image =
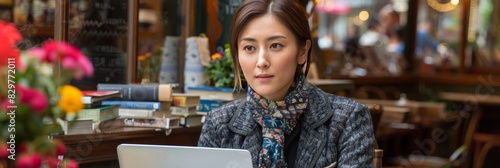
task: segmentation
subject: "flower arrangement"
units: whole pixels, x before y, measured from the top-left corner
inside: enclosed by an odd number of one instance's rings
[[[155,52],[149,51],[144,54],[138,56],[137,60],[139,65],[138,67],[138,71],[139,71],[138,75],[140,75],[138,79],[141,79],[140,83],[150,83],[150,82],[154,83],[158,82],[158,78],[160,70],[161,64],[161,58],[163,51],[161,48],[158,48]]]
[[[230,45],[229,44],[225,44],[223,52],[218,52],[212,55],[211,58],[210,64],[206,67],[205,71],[213,83],[215,87],[223,87],[232,88],[234,84],[234,78],[235,80],[234,72],[234,68],[232,64],[233,62],[231,55],[230,49]]]
[[[65,145],[61,140],[47,138],[50,134],[61,131],[61,127],[56,120],[71,120],[76,119],[76,115],[84,106],[82,102],[82,93],[78,88],[66,84],[73,78],[80,79],[86,76],[89,77],[93,75],[93,68],[91,62],[76,48],[66,43],[51,41],[45,42],[42,46],[29,49],[26,53],[26,58],[20,58],[20,51],[14,46],[23,38],[13,24],[0,22],[0,37],[3,41],[0,45],[0,86],[0,129],[0,168],[7,163],[15,164],[19,167],[29,168],[34,167],[79,167],[74,160],[58,158],[65,153]],[[57,76],[60,80],[55,80]]]

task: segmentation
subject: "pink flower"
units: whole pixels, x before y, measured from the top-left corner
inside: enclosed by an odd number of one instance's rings
[[[51,168],[58,168],[61,162],[57,158],[49,157],[45,157],[45,159],[47,163],[47,165]]]
[[[10,106],[11,104],[9,101],[9,99],[4,99],[0,98],[0,112],[2,112],[2,111],[7,113],[8,111],[7,106]]]
[[[75,57],[67,57],[63,58],[61,62],[64,69],[73,70],[75,71],[75,77],[76,79],[80,79],[85,76],[89,77],[93,75],[93,67],[90,61],[82,54],[82,55]]]
[[[41,113],[48,107],[48,100],[46,96],[41,92],[39,90],[27,88],[21,85],[17,85],[17,87],[20,93],[20,99],[21,103],[28,104],[31,108],[33,110],[36,112]]]
[[[6,23],[0,20],[0,38],[2,42],[0,44],[0,67],[7,66],[8,64],[8,58],[12,58],[16,60],[15,61],[16,68],[22,69],[21,65],[22,67],[21,61],[19,58],[19,54],[20,54],[19,50],[15,46],[17,42],[19,42],[22,38],[21,34],[19,32],[16,28],[14,24],[10,23]]]
[[[41,165],[42,160],[40,154],[36,153],[32,153],[34,154],[24,154],[20,155],[18,159],[17,160],[17,167],[20,168],[39,168]]]
[[[42,48],[34,48],[30,49],[29,53],[39,59],[43,62],[48,63],[53,63],[58,60],[61,62],[63,69],[68,70],[75,72],[75,78],[80,79],[85,76],[89,77],[93,75],[93,68],[92,64],[84,54],[80,52],[77,48],[67,43],[56,42],[54,41],[50,41],[45,43]]]
[[[78,163],[74,160],[70,160],[66,162],[66,168],[78,168]]]
[[[28,152],[29,144],[25,143],[22,143],[17,151],[17,152],[22,153],[26,152],[27,150]]]
[[[64,155],[66,152],[66,147],[64,143],[62,141],[58,140],[56,142],[57,148],[56,155]]]
[[[8,147],[6,141],[0,141],[0,160],[4,159],[5,157],[6,159],[9,154]]]

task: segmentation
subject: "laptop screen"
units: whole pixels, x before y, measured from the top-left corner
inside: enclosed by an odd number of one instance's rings
[[[189,168],[197,167],[238,168],[252,168],[252,163],[251,156],[249,151],[241,149],[213,148],[199,147],[174,146],[166,145],[154,145],[132,144],[120,144],[117,148],[117,150],[120,168],[133,168],[142,167],[146,168],[155,167]]]

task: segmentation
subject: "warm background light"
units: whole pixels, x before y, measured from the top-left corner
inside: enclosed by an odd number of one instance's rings
[[[368,20],[369,16],[369,13],[366,11],[361,11],[359,14],[359,16],[360,20],[364,21]]]
[[[447,12],[452,10],[456,8],[459,3],[459,0],[450,0],[450,1],[446,3],[441,3],[437,1],[439,0],[427,0],[427,2],[429,6],[437,11],[442,12]]]

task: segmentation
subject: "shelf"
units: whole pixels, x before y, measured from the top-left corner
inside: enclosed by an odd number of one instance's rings
[[[52,26],[38,26],[31,24],[18,24],[16,25],[21,34],[23,34],[23,36],[38,36],[49,37],[53,38],[54,36],[54,27]]]

